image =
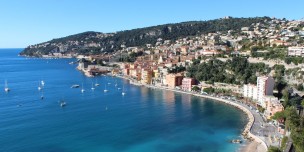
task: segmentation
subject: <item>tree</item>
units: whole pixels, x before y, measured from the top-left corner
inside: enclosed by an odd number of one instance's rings
[[[283,100],[283,105],[285,108],[290,105],[289,101],[290,95],[288,89],[284,89],[282,93],[283,95],[283,97],[282,97],[284,101]]]
[[[282,122],[285,121],[286,117],[285,112],[283,111],[279,112],[276,112],[271,118],[278,121],[278,122]]]
[[[268,152],[281,152],[281,150],[277,147],[271,146],[268,148]]]
[[[197,86],[193,86],[191,90],[196,92],[200,91],[200,88]]]

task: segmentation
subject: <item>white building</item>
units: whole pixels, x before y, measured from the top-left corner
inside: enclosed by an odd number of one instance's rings
[[[273,90],[275,82],[273,78],[272,77],[262,76],[263,77],[258,77],[257,80],[257,93],[258,103],[264,108],[266,108],[266,104],[264,98],[264,97],[269,95],[273,95]]]
[[[243,96],[249,98],[258,101],[256,102],[264,108],[266,108],[265,98],[264,97],[266,96],[273,95],[273,90],[275,82],[273,78],[271,77],[263,76],[257,78],[257,85],[249,84],[244,85],[243,90]]]
[[[249,98],[254,99],[252,100],[257,100],[257,86],[252,84],[245,84],[243,88],[243,96]]]
[[[289,47],[288,50],[288,55],[291,56],[300,56],[304,57],[304,47]]]

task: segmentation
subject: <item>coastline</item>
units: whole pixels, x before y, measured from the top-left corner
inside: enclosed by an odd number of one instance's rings
[[[266,143],[255,135],[250,132],[251,129],[255,121],[255,119],[252,113],[247,108],[242,105],[235,102],[229,100],[211,96],[199,94],[191,92],[186,92],[181,90],[177,90],[159,86],[160,87],[158,87],[151,85],[146,85],[134,82],[128,78],[127,77],[119,76],[117,74],[116,78],[117,77],[128,80],[132,85],[143,86],[150,88],[157,89],[166,90],[180,93],[187,94],[203,98],[211,99],[217,101],[227,104],[236,108],[240,110],[245,113],[248,119],[249,120],[244,129],[241,135],[245,138],[247,142],[243,145],[245,146],[240,147],[239,151],[242,152],[266,152],[268,149]]]

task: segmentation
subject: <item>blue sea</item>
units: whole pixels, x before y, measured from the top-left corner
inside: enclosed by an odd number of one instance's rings
[[[88,78],[75,69],[76,65],[69,64],[73,59],[45,59],[20,57],[16,55],[23,49],[0,49],[0,152],[7,152],[134,152],[233,152],[238,150],[241,145],[229,143],[231,139],[241,139],[240,134],[247,122],[247,118],[242,112],[231,106],[212,100],[173,92],[130,85],[128,81],[109,76],[103,76],[92,78]],[[10,92],[6,94],[4,90],[5,81],[7,81]],[[38,90],[39,82],[43,80],[45,84],[42,90]],[[101,84],[94,91],[90,89],[95,82]],[[60,107],[59,100],[63,100],[67,103],[65,107]],[[126,96],[121,96],[121,91],[124,85]],[[81,88],[70,88],[75,84],[79,84]],[[86,92],[81,93],[82,84]],[[103,92],[106,87],[110,92]],[[43,94],[44,99],[40,100]]]

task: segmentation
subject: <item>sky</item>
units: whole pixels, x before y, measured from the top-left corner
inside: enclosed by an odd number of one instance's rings
[[[105,33],[164,24],[169,23],[175,23],[187,21],[193,21],[208,20],[220,18],[227,16],[238,17],[257,17],[266,16],[279,18],[296,19],[300,19],[304,18],[304,0],[235,0],[143,0],[0,0],[0,48],[24,48],[30,45],[44,42],[49,40],[87,31],[96,31]]]

